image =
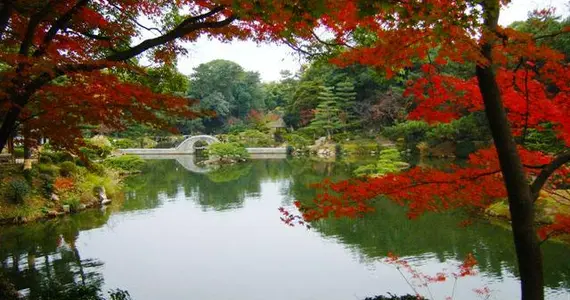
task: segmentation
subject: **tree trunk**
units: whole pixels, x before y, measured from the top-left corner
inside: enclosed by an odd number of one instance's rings
[[[18,106],[13,106],[8,112],[5,117],[0,128],[0,152],[3,150],[7,143],[15,128],[17,120],[19,116],[21,110]]]
[[[544,300],[544,285],[541,250],[534,226],[534,206],[529,184],[517,150],[496,79],[492,64],[492,44],[488,43],[482,45],[482,53],[490,62],[485,66],[477,66],[476,73],[480,90],[485,106],[485,110],[489,125],[498,154],[500,165],[508,196],[509,208],[511,215],[511,224],[521,281],[522,300]],[[487,29],[494,31],[497,27],[499,9],[498,0],[488,0],[486,4],[485,19]]]
[[[28,126],[23,124],[24,149],[24,170],[30,170],[32,167],[32,160],[33,142],[31,138],[30,137],[30,131]]]

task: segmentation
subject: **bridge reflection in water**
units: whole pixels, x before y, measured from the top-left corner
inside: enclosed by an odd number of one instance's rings
[[[211,166],[205,166],[198,163],[200,160],[200,156],[189,154],[183,155],[185,154],[138,154],[138,156],[146,160],[175,160],[183,167],[190,172],[203,174],[213,170],[215,168]],[[252,159],[284,159],[288,158],[286,154],[251,154],[250,157]]]

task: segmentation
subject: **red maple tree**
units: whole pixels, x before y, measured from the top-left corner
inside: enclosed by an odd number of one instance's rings
[[[23,123],[26,135],[39,135],[49,138],[55,146],[72,149],[82,142],[80,127],[84,125],[105,125],[112,128],[121,128],[129,120],[138,122],[163,125],[155,113],[162,111],[191,118],[197,115],[188,108],[188,100],[170,95],[154,94],[149,88],[120,79],[117,75],[127,69],[136,69],[134,60],[147,53],[156,64],[173,64],[176,55],[185,52],[182,43],[194,41],[201,36],[224,40],[252,38],[258,40],[281,40],[287,28],[307,27],[309,23],[315,25],[316,19],[309,14],[296,14],[298,10],[313,11],[312,3],[284,1],[182,0],[172,1],[158,0],[6,0],[0,3],[0,118],[0,150],[4,148],[10,135]]]
[[[327,14],[320,19],[320,24],[335,34],[334,45],[346,45],[345,50],[331,59],[334,63],[344,66],[356,63],[375,66],[384,69],[388,77],[402,69],[411,67],[419,61],[427,62],[422,68],[424,76],[408,86],[406,95],[413,97],[417,105],[408,117],[433,122],[449,122],[467,112],[485,111],[494,143],[492,148],[482,149],[470,156],[467,166],[452,165],[444,170],[414,168],[398,174],[389,174],[376,178],[321,183],[316,186],[324,190],[310,204],[297,203],[306,221],[333,216],[355,217],[372,210],[370,202],[381,194],[408,206],[410,217],[416,217],[426,211],[438,211],[461,207],[486,207],[499,198],[508,198],[514,240],[521,280],[522,299],[544,299],[542,265],[541,238],[557,233],[570,233],[570,216],[559,215],[553,225],[537,230],[535,219],[536,200],[542,190],[554,190],[561,184],[569,182],[567,164],[570,160],[570,80],[570,70],[562,54],[537,41],[565,33],[568,29],[546,36],[535,36],[497,25],[502,6],[509,4],[508,0],[456,1],[443,1],[439,0],[374,2],[345,0],[327,2]],[[525,149],[525,138],[529,129],[543,130],[547,123],[568,148],[556,154],[547,154]],[[472,63],[476,76],[467,80],[439,73],[441,66],[452,63]],[[354,44],[352,37],[356,30],[367,32],[370,37],[365,44]],[[289,223],[298,219],[289,215],[284,220]],[[305,38],[301,38],[296,45],[301,49]],[[324,42],[314,35],[311,42]],[[536,14],[550,14],[549,9]]]

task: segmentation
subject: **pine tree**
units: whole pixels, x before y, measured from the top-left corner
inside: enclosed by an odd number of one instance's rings
[[[344,130],[358,126],[359,121],[354,110],[355,106],[356,94],[353,82],[347,80],[338,83],[335,87],[334,95],[336,99],[337,105],[341,109],[340,117]]]
[[[341,110],[339,107],[337,100],[332,88],[328,87],[322,87],[322,91],[318,95],[319,104],[318,105],[313,119],[308,127],[313,130],[319,133],[325,133],[329,139],[333,133],[343,128],[343,123],[340,118]]]

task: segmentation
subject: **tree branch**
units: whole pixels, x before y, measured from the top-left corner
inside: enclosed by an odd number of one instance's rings
[[[165,34],[159,28],[153,27],[148,27],[142,24],[135,19],[137,18],[132,16],[132,15],[125,13],[123,9],[119,6],[117,4],[111,3],[111,7],[112,6],[118,10],[120,12],[124,14],[134,23],[138,26],[148,31],[155,31],[162,35],[163,34]]]
[[[121,52],[116,53],[107,57],[106,60],[115,62],[122,61],[132,58],[151,48],[167,43],[197,30],[209,28],[220,28],[228,25],[237,18],[233,15],[223,20],[215,22],[206,22],[188,23],[187,20],[178,25],[177,27],[165,34],[156,38],[148,39],[129,49]]]
[[[535,40],[535,41],[540,39],[551,38],[555,37],[559,35],[570,33],[570,31],[566,30],[562,30],[554,33],[538,36],[534,37],[533,40]]]
[[[98,70],[108,67],[110,62],[118,62],[125,61],[149,49],[166,43],[176,39],[194,31],[207,28],[219,28],[228,25],[237,18],[233,15],[223,20],[216,22],[199,22],[190,24],[183,22],[174,29],[167,33],[156,38],[146,40],[131,48],[111,55],[101,60],[96,61],[92,63],[78,64],[69,64],[57,67],[51,72],[45,72],[35,78],[30,83],[25,85],[24,92],[13,96],[22,100],[17,103],[21,107],[25,106],[32,95],[46,84],[56,78],[65,74]],[[183,23],[187,25],[183,27]]]
[[[23,56],[28,56],[29,50],[32,45],[35,32],[38,26],[47,14],[51,8],[53,4],[53,0],[51,0],[39,11],[31,16],[27,27],[25,35],[20,45],[19,54]]]
[[[197,16],[191,17],[182,22],[179,26],[185,26],[189,24],[194,23],[201,21],[218,13],[224,10],[226,8],[225,7],[220,5],[215,7],[209,11],[203,14]]]
[[[84,31],[78,33],[84,36],[95,40],[106,41],[110,41],[111,39],[112,38],[108,36],[104,36],[91,33]]]
[[[77,12],[82,8],[88,4],[89,0],[79,0],[73,7],[59,18],[55,22],[51,27],[45,36],[42,43],[38,49],[34,52],[33,56],[38,57],[44,54],[48,47],[60,30],[66,29],[68,23]]]
[[[302,53],[303,54],[309,57],[315,57],[319,55],[317,53],[313,53],[303,49],[284,38],[282,38],[283,43],[289,47],[296,52]]]
[[[567,150],[556,156],[554,160],[544,167],[538,176],[534,180],[530,186],[531,192],[535,201],[538,197],[538,195],[543,186],[545,185],[551,175],[559,168],[570,161],[570,150]]]
[[[326,46],[332,47],[336,47],[343,46],[351,49],[355,49],[355,47],[343,42],[344,43],[336,43],[330,42],[323,40],[313,31],[311,31],[311,34],[316,41]]]

